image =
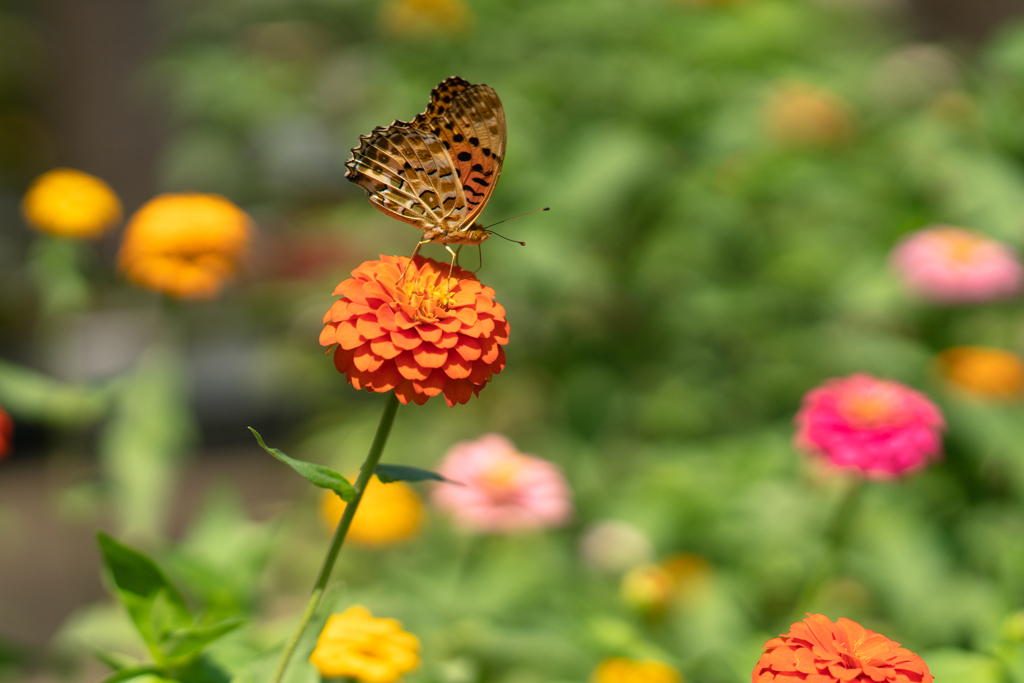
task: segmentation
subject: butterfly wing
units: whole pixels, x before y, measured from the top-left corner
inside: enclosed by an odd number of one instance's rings
[[[352,150],[353,157],[346,163],[346,177],[366,191],[370,202],[385,214],[424,230],[440,226],[450,220],[461,225],[467,212],[467,201],[451,158],[440,139],[429,132],[412,127],[406,123],[397,121],[390,126],[376,128],[370,135],[360,136],[360,145]]]
[[[458,77],[451,77],[440,84],[431,92],[431,100],[425,112],[417,116],[411,123],[412,127],[431,133],[442,142],[455,167],[469,209],[460,229],[469,229],[483,210],[493,191],[499,177],[505,153],[507,132],[503,107],[494,89],[484,84],[473,85]]]

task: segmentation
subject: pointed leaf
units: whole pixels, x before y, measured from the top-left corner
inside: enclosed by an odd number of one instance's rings
[[[416,482],[430,480],[451,483],[456,483],[435,472],[414,467],[408,466],[385,464],[378,464],[375,469],[375,474],[382,483],[390,483],[400,481]]]
[[[249,427],[261,447],[272,456],[289,466],[308,481],[316,486],[336,492],[345,502],[351,502],[355,496],[355,492],[350,482],[343,476],[327,467],[291,458],[278,449],[266,446],[260,434],[254,428]]]
[[[101,650],[93,650],[92,653],[98,660],[106,665],[114,672],[129,668],[136,667],[141,665],[138,659],[121,653],[112,652],[108,652]]]
[[[189,665],[175,669],[175,679],[180,683],[230,683],[231,677],[220,665],[207,656],[203,656],[193,660]]]
[[[170,634],[165,643],[165,652],[170,659],[185,659],[199,654],[204,647],[244,624],[244,619],[236,618],[231,618],[212,623],[178,630]]]
[[[160,656],[160,645],[166,631],[170,629],[188,627],[192,619],[184,600],[175,587],[169,582],[155,563],[145,555],[115,540],[107,534],[100,532],[97,538],[105,562],[122,601],[126,607],[130,616],[155,658]]]
[[[151,666],[143,666],[120,669],[101,681],[100,683],[119,683],[142,676],[153,675],[160,673],[158,668]]]

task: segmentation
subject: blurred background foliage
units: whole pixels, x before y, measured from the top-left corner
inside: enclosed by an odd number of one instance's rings
[[[1019,403],[991,404],[952,394],[935,376],[933,355],[953,344],[983,344],[1024,352],[1021,302],[941,310],[908,299],[887,267],[887,254],[900,235],[935,221],[963,225],[1024,248],[1024,27],[1007,24],[977,49],[918,42],[886,3],[851,0],[543,0],[166,0],[153,8],[160,44],[132,83],[158,102],[163,136],[152,190],[220,192],[247,209],[260,229],[243,281],[215,302],[174,305],[124,285],[111,268],[117,236],[75,249],[34,236],[22,224],[16,205],[30,178],[64,159],[44,125],[49,65],[41,21],[28,1],[0,4],[0,355],[0,401],[19,422],[14,456],[0,474],[39,464],[76,471],[48,502],[82,532],[99,523],[143,540],[192,598],[226,614],[242,609],[253,621],[216,645],[216,660],[229,674],[261,680],[247,665],[286,636],[327,542],[313,495],[289,487],[268,514],[253,515],[240,474],[224,476],[189,521],[171,520],[181,471],[243,448],[232,469],[263,459],[243,427],[251,423],[291,454],[352,472],[365,455],[383,399],[347,388],[315,341],[334,285],[362,260],[412,252],[416,231],[375,211],[344,177],[344,163],[359,134],[422,111],[431,87],[452,73],[496,88],[507,110],[509,145],[502,179],[485,215],[490,222],[549,205],[553,211],[504,226],[526,249],[494,239],[484,245],[482,280],[496,290],[513,329],[506,370],[471,404],[450,409],[440,401],[401,410],[385,461],[432,467],[454,442],[494,430],[563,467],[575,492],[576,519],[567,529],[521,536],[466,538],[438,516],[406,546],[343,552],[334,604],[366,603],[377,615],[397,617],[424,642],[425,666],[408,679],[443,683],[581,681],[604,656],[656,657],[677,665],[691,682],[745,681],[764,641],[789,626],[805,577],[826,551],[825,528],[844,487],[795,455],[790,422],[804,392],[831,376],[863,371],[907,382],[941,402],[950,425],[944,462],[906,481],[869,486],[837,572],[807,608],[854,619],[922,654],[940,680],[982,683],[1024,679],[1024,424]],[[85,662],[95,645],[139,650],[120,611],[102,602],[76,610],[47,649],[23,641],[17,624],[34,615],[3,610],[0,676],[99,677]],[[627,521],[651,540],[657,561],[683,553],[704,558],[697,572],[661,597],[620,593],[620,574],[589,568],[577,551],[584,530],[606,518]],[[11,502],[0,499],[0,540],[42,534]],[[96,575],[94,556],[85,555],[75,572]],[[80,292],[60,298],[55,282]]]

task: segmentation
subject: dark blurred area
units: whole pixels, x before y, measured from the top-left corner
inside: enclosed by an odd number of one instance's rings
[[[911,0],[910,5],[911,9],[910,13],[917,32],[922,38],[934,40],[950,40],[967,44],[975,44],[983,40],[999,27],[1001,23],[1024,14],[1024,4],[1018,0],[979,0],[975,1],[953,0]]]

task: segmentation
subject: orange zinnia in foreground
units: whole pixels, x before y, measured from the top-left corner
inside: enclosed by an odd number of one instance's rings
[[[503,307],[494,301],[494,290],[481,284],[474,275],[456,266],[448,282],[449,265],[417,255],[401,282],[397,282],[410,259],[404,257],[382,256],[381,260],[364,262],[352,272],[353,277],[340,283],[333,294],[344,296],[326,313],[320,341],[323,346],[338,345],[334,355],[335,366],[355,388],[375,392],[394,391],[401,402],[424,404],[429,398],[443,393],[448,405],[464,404],[506,365],[502,345],[508,343],[509,328]]]
[[[920,657],[880,634],[875,633],[848,619],[841,618],[834,624],[825,615],[815,614],[791,626],[790,632],[766,642],[762,656],[753,670],[752,683],[761,683],[805,681],[809,683],[848,683],[853,681],[879,683],[930,683],[933,679],[926,664]]]

